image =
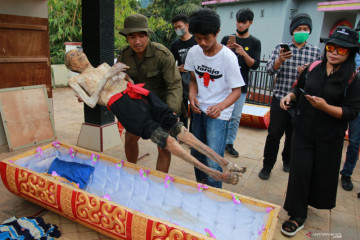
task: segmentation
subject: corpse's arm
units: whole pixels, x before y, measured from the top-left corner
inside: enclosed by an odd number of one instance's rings
[[[84,102],[89,106],[89,107],[94,108],[98,100],[98,97],[96,98],[89,97],[85,91],[83,89],[78,83],[77,81],[80,76],[74,76],[76,77],[71,77],[68,81],[69,85],[80,99]]]
[[[68,82],[70,86],[75,92],[89,107],[94,108],[99,99],[100,94],[108,80],[112,79],[114,76],[118,75],[122,72],[129,68],[129,67],[122,63],[118,62],[106,72],[106,73],[101,79],[96,87],[96,89],[94,93],[90,96],[86,93],[82,87],[78,84],[79,78],[80,78],[84,77],[82,75],[76,76],[69,79]]]

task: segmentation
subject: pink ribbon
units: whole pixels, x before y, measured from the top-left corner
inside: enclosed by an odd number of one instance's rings
[[[209,238],[210,237],[211,237],[216,239],[215,235],[207,228],[204,229],[204,230]]]
[[[101,197],[105,199],[106,199],[110,201],[111,201],[111,199],[110,195],[106,194],[103,196]]]
[[[43,151],[40,146],[39,148],[38,146],[37,151],[36,157],[37,156],[41,156],[42,158],[43,154]]]
[[[235,204],[241,204],[240,198],[237,196],[236,196],[232,193],[231,193],[233,201]]]
[[[261,235],[266,229],[264,224],[263,223],[261,229],[258,233],[258,235]]]
[[[148,176],[148,175],[150,172],[150,170],[146,170],[140,169],[139,170],[140,177],[144,180],[147,180]]]
[[[205,189],[209,189],[207,188],[209,187],[204,184],[197,184],[198,186],[198,191],[201,192]]]
[[[122,159],[120,163],[115,163],[116,168],[119,169],[123,167],[124,165],[124,159],[123,161]]]
[[[170,185],[174,180],[175,179],[171,176],[167,175],[166,176],[164,180],[165,188],[168,188]]]
[[[91,154],[91,159],[94,165],[95,163],[96,165],[96,163],[99,159],[100,155],[98,155],[94,153]]]
[[[72,159],[73,158],[74,158],[76,154],[76,150],[75,150],[72,148],[69,149],[69,153]]]
[[[52,144],[55,148],[59,148],[60,146],[60,142],[58,141],[53,142]]]

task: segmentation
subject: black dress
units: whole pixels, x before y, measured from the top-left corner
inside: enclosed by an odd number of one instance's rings
[[[292,139],[292,143],[289,180],[286,198],[284,208],[290,216],[297,217],[306,218],[308,205],[312,206],[319,209],[330,209],[335,208],[337,187],[343,146],[343,141],[349,120],[355,119],[360,111],[360,76],[358,74],[350,80],[339,77],[336,73],[327,76],[325,64],[319,64],[310,73],[306,69],[301,76],[297,84],[293,91],[298,99],[297,104],[296,116],[294,118],[294,129]],[[341,107],[343,112],[342,118],[338,119],[320,110],[314,108],[300,92],[298,88],[303,88],[309,95],[323,97],[328,104]]]

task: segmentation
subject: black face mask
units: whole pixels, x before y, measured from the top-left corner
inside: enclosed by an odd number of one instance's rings
[[[237,29],[236,30],[239,35],[243,35],[247,33],[248,31],[248,29],[245,30],[241,32]]]

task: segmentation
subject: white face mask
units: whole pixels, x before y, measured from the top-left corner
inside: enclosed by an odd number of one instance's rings
[[[177,36],[181,37],[185,35],[185,28],[181,28],[183,29],[179,29],[175,30],[175,31],[177,35]]]

